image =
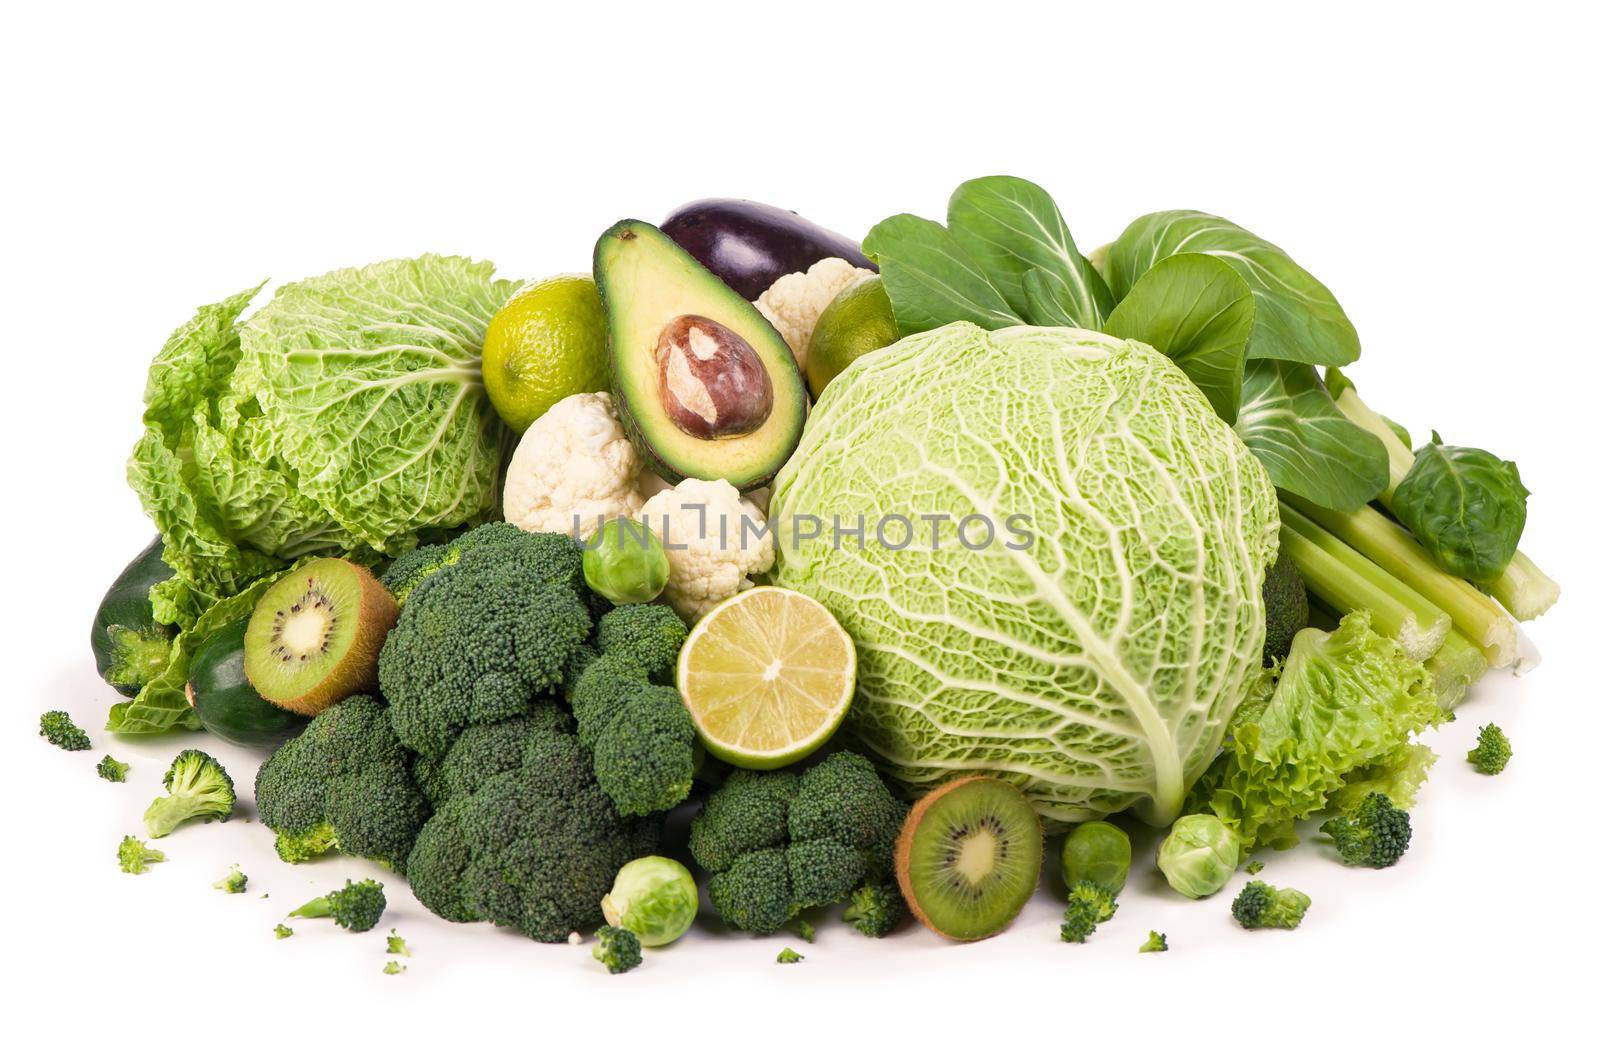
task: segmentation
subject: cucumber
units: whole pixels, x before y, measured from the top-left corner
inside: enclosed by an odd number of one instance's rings
[[[159,536],[119,574],[105,595],[95,614],[90,637],[90,644],[99,674],[112,688],[129,697],[135,696],[145,684],[166,668],[170,657],[170,646],[177,628],[156,622],[149,597],[151,587],[174,576],[173,570],[161,560],[162,541]]]
[[[185,690],[191,706],[205,729],[225,741],[239,746],[271,749],[298,734],[307,725],[308,719],[280,708],[261,697],[249,683],[244,672],[244,635],[249,622],[247,617],[225,627],[199,646],[191,664],[190,678]]]

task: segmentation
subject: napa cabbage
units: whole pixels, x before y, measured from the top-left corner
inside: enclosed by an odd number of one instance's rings
[[[1187,790],[1217,753],[1228,718],[1258,680],[1266,624],[1260,587],[1277,550],[1278,504],[1265,470],[1178,367],[1147,345],[1078,329],[1017,327],[988,332],[968,323],[956,323],[903,340],[860,360],[830,385],[813,412],[798,451],[776,479],[771,505],[779,552],[773,579],[823,602],[851,633],[858,651],[858,693],[850,715],[850,731],[902,784],[919,791],[965,771],[993,774],[1021,787],[1052,827],[1135,808],[1146,821],[1165,825],[1178,816]],[[984,546],[982,520],[996,529]]]

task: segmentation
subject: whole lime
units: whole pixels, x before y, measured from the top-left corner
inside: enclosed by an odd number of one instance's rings
[[[871,276],[860,280],[840,293],[820,315],[812,334],[807,354],[807,382],[813,399],[817,399],[828,383],[858,358],[898,341],[901,336],[881,277]]]
[[[491,320],[485,337],[482,368],[486,389],[493,406],[507,425],[520,433],[563,398],[580,393],[602,391],[609,387],[606,347],[606,321],[596,283],[587,275],[566,275],[529,284],[512,297]]]

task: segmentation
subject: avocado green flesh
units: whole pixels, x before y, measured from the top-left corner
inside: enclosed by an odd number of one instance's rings
[[[760,313],[656,228],[642,221],[624,220],[603,234],[596,248],[594,272],[607,313],[613,393],[625,431],[656,472],[673,483],[685,478],[724,479],[744,491],[762,485],[773,477],[797,447],[805,419],[806,391],[797,364],[784,341]],[[727,327],[748,342],[766,367],[773,391],[772,411],[762,426],[744,435],[707,440],[686,434],[667,416],[661,396],[656,350],[661,331],[670,320],[686,314],[700,315]]]

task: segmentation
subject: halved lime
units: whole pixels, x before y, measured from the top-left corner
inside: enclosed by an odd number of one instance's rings
[[[775,769],[806,757],[830,739],[848,710],[855,686],[856,656],[853,642],[831,613],[817,601],[795,591],[773,587],[759,587],[735,595],[715,607],[696,624],[678,658],[677,686],[710,754],[744,769]]]

